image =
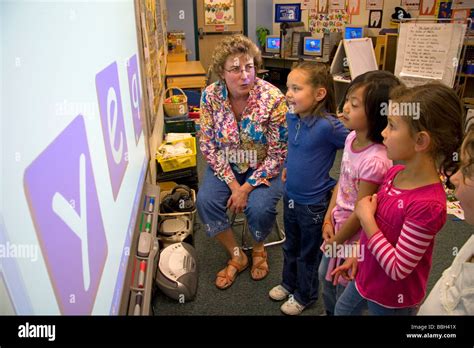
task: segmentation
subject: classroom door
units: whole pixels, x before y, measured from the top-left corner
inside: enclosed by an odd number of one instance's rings
[[[197,0],[197,10],[199,46],[199,59],[206,71],[208,71],[214,50],[218,43],[226,37],[238,33],[243,34],[244,18],[244,0],[222,1],[222,3],[233,3],[233,8],[218,6],[214,3],[221,1]]]

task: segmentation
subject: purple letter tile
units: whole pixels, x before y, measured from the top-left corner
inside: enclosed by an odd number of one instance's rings
[[[116,200],[118,195],[123,178],[128,165],[126,157],[128,150],[125,130],[120,88],[118,76],[117,63],[114,62],[96,75],[96,86],[98,98],[100,114],[109,171],[111,181],[114,200]]]
[[[140,83],[139,78],[139,74],[137,60],[137,56],[135,53],[129,60],[127,66],[129,87],[131,108],[135,135],[136,144],[138,144],[142,130],[142,126],[140,118],[141,102]]]
[[[62,314],[91,314],[108,252],[107,244],[93,172],[83,116],[79,114],[71,123],[26,169],[24,176],[24,187],[30,210],[54,291]]]

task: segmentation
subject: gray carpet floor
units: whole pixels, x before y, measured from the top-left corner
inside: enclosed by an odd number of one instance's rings
[[[157,292],[153,303],[155,315],[165,316],[214,315],[229,316],[262,315],[267,316],[282,315],[279,309],[281,303],[270,300],[268,296],[268,291],[280,282],[283,262],[283,256],[281,245],[267,248],[270,272],[266,278],[260,281],[253,281],[250,276],[250,268],[241,273],[234,284],[227,290],[218,290],[214,285],[216,273],[226,265],[228,256],[222,247],[213,239],[207,237],[202,228],[195,227],[194,242],[197,253],[199,272],[199,281],[197,297],[191,302],[180,303],[168,298],[160,292]],[[452,262],[456,253],[470,236],[473,232],[474,228],[463,221],[458,221],[453,215],[448,215],[448,220],[446,224],[437,236],[433,256],[433,263],[428,284],[428,291],[430,291],[443,272]],[[312,307],[304,311],[302,315],[313,316],[318,316],[324,313],[321,297]],[[338,178],[342,151],[339,151],[331,173],[331,177]],[[200,181],[206,165],[202,156],[198,155],[198,168]],[[282,227],[282,202],[278,206],[278,219]],[[277,238],[276,232],[269,236],[269,241]],[[240,232],[236,229],[235,233],[240,242]]]

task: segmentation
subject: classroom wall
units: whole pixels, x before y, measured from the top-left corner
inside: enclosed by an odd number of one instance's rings
[[[400,0],[384,0],[383,14],[382,21],[382,28],[372,28],[368,29],[368,36],[377,36],[379,31],[383,28],[394,28],[390,23],[391,15],[394,13],[395,7],[400,6]],[[366,8],[366,0],[360,0],[360,15],[353,15],[351,19],[351,24],[368,26],[369,11]],[[308,10],[302,10],[302,21],[305,25],[306,29],[308,29]],[[301,0],[273,0],[273,4],[282,3],[301,3]],[[273,23],[273,34],[278,34],[280,29],[279,28],[279,24]],[[415,11],[411,10],[407,12],[411,14],[412,18],[416,18],[420,12],[417,10]],[[274,18],[274,6],[272,9],[273,16]],[[425,16],[426,19],[430,17]],[[313,0],[316,2],[318,0]]]
[[[181,30],[185,32],[186,42],[187,50],[191,52],[188,56],[188,60],[196,60],[195,35],[195,26],[193,8],[193,1],[187,0],[167,0],[166,4],[168,11],[168,31]]]
[[[273,0],[247,0],[247,5],[248,37],[253,41],[258,44],[256,33],[256,29],[260,26],[268,28],[271,32],[273,24],[273,12],[269,10],[273,7]]]

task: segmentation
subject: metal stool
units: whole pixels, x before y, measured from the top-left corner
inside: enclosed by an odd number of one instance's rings
[[[233,213],[231,217],[231,227],[242,226],[241,239],[241,248],[245,251],[250,250],[254,247],[246,245],[246,235],[249,235],[250,233],[246,216],[242,213],[239,215],[244,215],[237,218],[237,213]],[[268,247],[282,244],[286,241],[286,237],[284,229],[281,229],[277,219],[276,219],[274,224],[273,229],[277,228],[276,229],[279,239],[275,241],[264,243],[264,247]]]

